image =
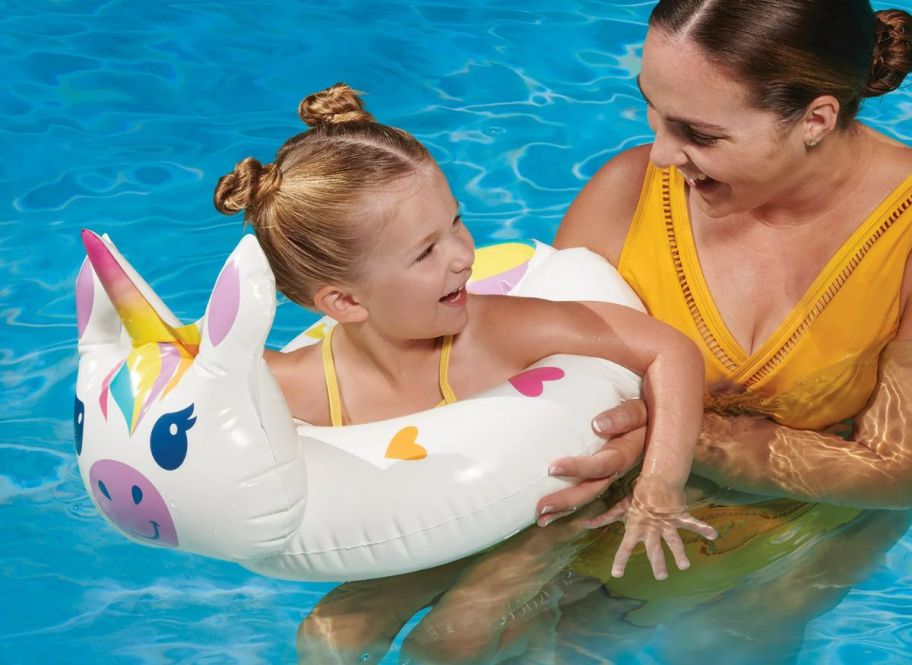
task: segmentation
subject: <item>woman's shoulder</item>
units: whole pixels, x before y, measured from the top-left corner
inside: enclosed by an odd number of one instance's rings
[[[649,161],[651,145],[647,144],[621,152],[600,168],[574,200],[562,222],[554,241],[555,246],[560,248],[584,246],[600,254],[616,266],[631,222],[636,211]]]

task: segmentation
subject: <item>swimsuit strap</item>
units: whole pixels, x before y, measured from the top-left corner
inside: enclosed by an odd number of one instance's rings
[[[441,393],[444,399],[440,404],[450,404],[456,402],[457,398],[449,383],[448,374],[448,367],[451,355],[453,339],[453,335],[448,335],[444,337],[441,351],[439,371],[439,384]]]
[[[321,351],[326,389],[330,410],[330,415],[331,425],[334,427],[342,426],[343,422],[341,397],[335,370],[331,344],[332,336],[335,330],[335,325],[326,334],[322,340]]]
[[[335,325],[327,333],[322,340],[321,349],[324,376],[330,410],[330,418],[332,427],[343,426],[342,403],[339,387],[334,365],[331,342],[332,336],[335,330]],[[456,402],[457,398],[449,383],[448,374],[448,368],[452,349],[453,335],[444,336],[441,352],[439,370],[439,384],[443,400],[437,406]]]

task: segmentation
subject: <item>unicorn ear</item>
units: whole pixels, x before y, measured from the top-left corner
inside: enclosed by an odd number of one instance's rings
[[[219,275],[210,298],[206,313],[200,324],[202,336],[198,362],[215,371],[228,374],[231,369],[239,366],[248,367],[252,358],[262,355],[266,339],[274,318],[276,308],[275,279],[266,259],[254,235],[245,235],[227,260]]]
[[[110,301],[88,259],[84,259],[76,281],[76,295],[78,338],[78,348],[81,353],[94,349],[113,345],[122,346],[122,325],[120,317]]]

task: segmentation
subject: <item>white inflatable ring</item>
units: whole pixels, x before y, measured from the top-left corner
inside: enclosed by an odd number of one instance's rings
[[[573,356],[549,356],[497,388],[453,404],[400,418],[337,428],[296,425],[261,354],[276,310],[274,278],[254,236],[245,236],[222,268],[203,319],[183,327],[108,240],[84,231],[88,257],[76,281],[80,357],[74,418],[79,469],[92,501],[111,524],[135,542],[180,549],[231,561],[265,575],[294,580],[352,580],[404,573],[445,563],[489,547],[534,522],[537,499],[566,483],[547,475],[549,463],[558,457],[592,452],[599,444],[589,425],[592,414],[640,393],[640,378],[627,370],[603,360]],[[605,300],[643,309],[633,293],[608,263],[584,249],[556,251],[545,245],[514,244],[479,251],[475,289],[563,300]],[[321,337],[323,320],[288,346],[292,348]]]

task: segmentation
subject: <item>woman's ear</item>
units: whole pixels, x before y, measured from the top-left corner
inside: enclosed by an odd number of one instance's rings
[[[817,145],[837,127],[839,117],[840,103],[836,98],[830,95],[821,95],[813,100],[809,105],[804,116],[804,127],[803,140],[806,146],[811,148]]]
[[[313,296],[315,308],[340,323],[351,323],[365,321],[369,316],[369,312],[351,292],[339,286],[327,285],[320,287]]]

